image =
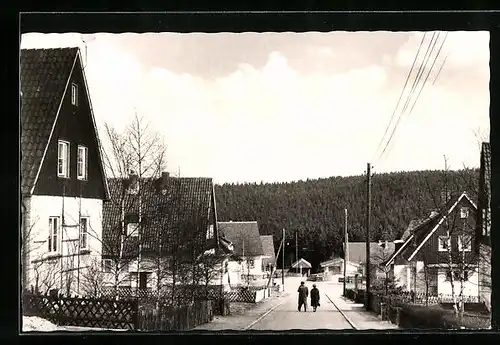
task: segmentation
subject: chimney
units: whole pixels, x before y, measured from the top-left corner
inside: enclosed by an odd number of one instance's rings
[[[163,195],[165,195],[167,192],[167,183],[170,176],[168,172],[162,172],[160,180],[160,190]]]

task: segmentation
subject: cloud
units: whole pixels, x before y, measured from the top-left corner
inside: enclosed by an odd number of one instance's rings
[[[447,56],[446,69],[459,70],[465,68],[471,68],[484,70],[485,68],[489,69],[489,32],[485,31],[457,31],[449,32],[446,36],[446,32],[438,32],[436,47],[430,52],[429,67],[432,62],[439,48],[446,37],[446,41],[443,46],[438,63],[439,63]],[[419,47],[425,33],[425,39],[416,63],[418,67],[424,60],[425,55],[433,34],[432,32],[415,32],[397,53],[396,61],[401,67],[410,68],[413,63]]]
[[[174,171],[180,166],[182,176],[212,176],[217,182],[293,180],[336,175],[361,174],[380,141],[395,107],[405,76],[397,70],[410,66],[421,37],[416,33],[397,53],[381,56],[383,64],[370,63],[338,73],[300,72],[292,66],[287,55],[278,50],[270,52],[264,64],[244,59],[228,74],[214,78],[201,77],[194,73],[176,73],[166,64],[147,65],[130,51],[126,55],[112,35],[97,34],[95,40],[88,43],[88,63],[86,71],[97,123],[107,121],[119,127],[127,122],[135,109],[150,120],[154,128],[164,135],[168,148],[168,169]],[[472,89],[488,88],[486,81],[479,85],[461,84],[426,86],[412,114],[403,116],[388,157],[376,164],[377,171],[436,168],[442,166],[443,154],[450,156],[450,163],[458,169],[463,159],[470,165],[477,165],[479,156],[471,128],[488,128],[488,92],[476,97],[468,97]],[[474,66],[474,60],[484,64],[484,37],[483,44],[475,46],[483,53],[472,53],[457,60],[449,60],[451,66]],[[52,44],[76,44],[81,37],[52,36]],[[472,40],[469,36],[452,36],[450,32],[450,49],[462,49],[455,44],[461,39]],[[26,46],[44,41],[44,35],[27,38],[22,35]],[[315,46],[318,55],[326,46]],[[454,74],[462,74],[458,67]]]

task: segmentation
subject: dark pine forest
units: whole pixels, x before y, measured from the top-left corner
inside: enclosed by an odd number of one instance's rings
[[[218,221],[258,221],[261,235],[273,235],[276,251],[282,236],[282,228],[286,229],[285,267],[289,267],[290,263],[295,259],[295,232],[298,231],[298,243],[299,255],[312,263],[314,273],[319,267],[319,263],[330,258],[334,255],[342,255],[342,245],[345,220],[344,209],[348,209],[348,221],[349,241],[365,241],[367,193],[366,176],[361,176],[334,177],[283,183],[253,183],[216,185],[216,191]],[[412,219],[426,217],[441,204],[446,191],[453,196],[466,191],[473,201],[477,201],[478,169],[466,169],[455,171],[420,171],[377,174],[372,174],[372,196],[371,241],[387,240],[391,241],[399,238]],[[282,267],[280,258],[277,267]]]

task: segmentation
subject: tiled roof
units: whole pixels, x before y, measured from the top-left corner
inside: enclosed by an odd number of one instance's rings
[[[209,212],[213,190],[213,183],[211,178],[167,178],[165,179],[143,179],[141,197],[143,218],[141,224],[142,241],[144,254],[158,253],[160,244],[164,255],[169,253],[173,250],[186,250],[191,254],[195,245],[195,252],[206,248],[206,234],[211,216]],[[120,245],[119,237],[121,224],[121,203],[123,199],[125,219],[131,222],[137,222],[139,195],[122,194],[127,185],[127,180],[119,179],[109,179],[109,187],[112,200],[103,204],[103,256],[113,256],[118,254]],[[128,237],[123,252],[133,257],[138,248],[138,238]],[[196,243],[195,239],[201,239]]]
[[[49,138],[65,88],[79,48],[58,48],[56,49],[34,49],[20,50],[20,85],[22,97],[21,122],[21,150],[22,154],[21,163],[21,185],[22,193],[29,193],[34,184],[37,172],[41,163],[43,154]]]
[[[243,256],[257,256],[264,255],[263,248],[259,233],[258,225],[256,221],[252,221],[248,222],[219,222],[218,225],[219,235],[232,242],[234,246],[234,255],[241,257]]]
[[[387,242],[387,246],[385,249],[385,242],[382,247],[378,242],[370,242],[370,260],[372,264],[378,264],[390,257],[394,251],[395,245],[393,242]],[[366,242],[349,242],[348,244],[349,258],[348,256],[349,262],[357,264],[366,262]]]
[[[415,252],[419,246],[434,229],[445,215],[451,210],[454,204],[460,201],[462,197],[467,198],[475,207],[474,203],[470,200],[465,192],[459,196],[450,198],[450,199],[445,205],[440,208],[439,212],[435,212],[433,213],[416,227],[411,231],[415,236],[411,239],[409,237],[405,240],[405,247],[398,255],[408,260]],[[407,243],[410,239],[412,243]]]
[[[264,255],[269,257],[267,258],[263,258],[262,266],[266,267],[268,263],[274,265],[275,263],[275,250],[274,246],[273,237],[272,235],[261,235],[260,237],[262,245]]]

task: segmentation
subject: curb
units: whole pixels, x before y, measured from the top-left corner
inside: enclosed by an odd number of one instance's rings
[[[333,301],[326,293],[325,295],[328,299],[333,305],[340,313],[346,320],[354,330],[356,330],[358,329],[352,321]]]
[[[283,299],[282,301],[278,303],[267,311],[262,315],[254,321],[247,326],[243,328],[243,330],[247,330],[260,321],[264,318],[270,313],[285,302],[286,299]],[[288,297],[287,295],[286,297]]]

